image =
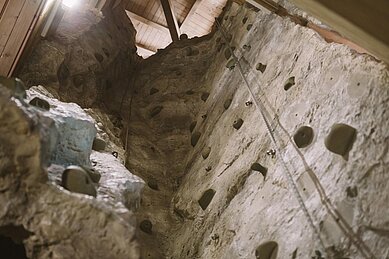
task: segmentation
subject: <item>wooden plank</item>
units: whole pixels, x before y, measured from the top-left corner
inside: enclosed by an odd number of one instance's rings
[[[156,51],[149,48],[148,47],[141,44],[136,44],[136,47],[150,53],[151,54],[155,54],[156,52]]]
[[[0,58],[3,53],[4,49],[15,26],[17,20],[26,1],[27,0],[16,0],[11,3],[9,3],[6,7],[0,21]]]
[[[183,21],[181,25],[181,27],[184,27],[196,12],[199,7],[203,1],[204,0],[196,0],[193,4],[188,14]]]
[[[358,0],[360,1],[344,0],[340,1],[336,0],[313,0],[309,1],[299,0],[292,0],[293,3],[303,10],[314,16],[357,44],[363,47],[384,61],[389,64],[389,29],[388,25],[389,9],[389,0]]]
[[[166,27],[160,24],[154,22],[134,13],[130,11],[126,10],[126,13],[131,20],[133,20],[132,19],[147,25],[162,31],[169,32],[169,29]]]
[[[162,5],[162,6],[165,16],[167,22],[171,37],[173,41],[179,41],[180,30],[178,24],[177,20],[173,11],[172,6],[170,2],[170,0],[160,0]]]
[[[6,7],[8,5],[9,1],[10,0],[0,0],[0,21],[2,17]]]
[[[8,75],[13,64],[13,62],[17,56],[25,40],[34,18],[37,14],[38,10],[42,0],[30,0],[25,2],[16,21],[14,29],[5,46],[2,54],[0,57],[0,65],[1,63],[0,72],[1,75]]]

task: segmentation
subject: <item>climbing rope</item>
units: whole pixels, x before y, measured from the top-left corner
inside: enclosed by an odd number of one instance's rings
[[[296,149],[303,161],[304,165],[308,172],[310,177],[318,191],[322,202],[328,212],[333,218],[335,222],[346,236],[351,240],[363,256],[368,259],[374,259],[376,258],[372,253],[368,246],[357,236],[339,212],[331,204],[318,178],[309,168],[301,152],[297,149]],[[249,92],[253,99],[257,109],[258,109],[265,124],[270,137],[277,153],[280,153],[280,149],[264,111],[266,111],[265,107],[261,101],[258,101],[251,89],[239,60],[233,51],[226,35],[227,33],[218,20],[216,19],[217,26],[226,42],[232,56],[238,67],[239,72]],[[321,239],[320,234],[313,221],[306,207],[290,172],[283,158],[281,156],[280,160],[285,171],[284,171],[289,184],[294,192],[301,208],[308,220],[320,244],[323,248],[324,253],[326,251],[323,240]],[[281,127],[285,132],[287,135],[287,130]]]
[[[218,20],[216,18],[216,23],[223,37],[226,42],[232,56],[234,60],[237,65],[239,72],[246,85],[247,89],[252,97],[253,101],[261,116],[261,117],[265,124],[268,133],[272,141],[277,154],[281,154],[281,149],[280,151],[279,145],[274,135],[269,122],[264,112],[265,108],[261,101],[258,101],[251,89],[248,80],[244,74],[243,69],[237,57],[233,51],[226,35],[226,32]],[[280,157],[279,161],[280,161],[284,169],[285,174],[289,185],[292,189],[296,197],[301,209],[306,217],[320,245],[323,249],[324,254],[325,252],[325,246],[323,241],[321,238],[319,231],[315,225],[311,216],[309,213],[307,208],[304,203],[301,195],[293,179],[292,175],[287,166],[282,156],[278,156]]]

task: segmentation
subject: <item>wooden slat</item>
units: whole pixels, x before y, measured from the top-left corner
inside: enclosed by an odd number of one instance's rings
[[[188,14],[183,21],[181,25],[181,27],[185,26],[186,24],[192,17],[196,12],[200,5],[203,1],[204,0],[196,0],[193,4]]]
[[[14,0],[7,5],[4,11],[3,15],[0,20],[0,58],[3,53],[4,49],[15,26],[17,20],[26,1],[27,0]]]
[[[169,32],[169,29],[166,27],[160,24],[154,22],[134,13],[130,11],[126,10],[127,15],[129,16],[131,20],[135,20],[147,25],[155,28],[159,30]]]
[[[178,24],[177,20],[173,11],[172,6],[169,0],[161,0],[162,7],[164,12],[165,16],[167,22],[171,37],[173,41],[179,41],[180,30]]]
[[[7,5],[9,1],[10,0],[0,0],[0,20],[5,10],[5,8]]]
[[[4,75],[8,75],[15,59],[17,57],[20,50],[26,39],[26,37],[34,19],[35,15],[37,15],[38,9],[40,6],[42,0],[30,0],[25,2],[21,9],[20,13],[16,20],[15,27],[5,46],[1,56],[0,57],[0,74]]]

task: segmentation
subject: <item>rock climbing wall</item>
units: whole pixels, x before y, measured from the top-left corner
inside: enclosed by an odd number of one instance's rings
[[[389,205],[388,179],[389,145],[388,118],[389,80],[387,67],[369,56],[357,54],[343,45],[327,43],[313,31],[295,24],[291,21],[260,10],[256,12],[244,6],[233,4],[222,20],[226,35],[216,32],[212,39],[218,52],[204,77],[209,96],[205,103],[199,104],[190,119],[197,122],[183,145],[194,146],[188,154],[182,180],[172,202],[175,217],[181,219],[182,223],[169,237],[167,258],[385,258],[389,257],[388,221]],[[315,234],[296,197],[298,191],[324,244],[326,252]],[[233,48],[254,96],[250,95],[228,48],[229,43]],[[256,100],[262,108],[277,143],[277,149],[272,142],[265,123],[255,105]],[[287,181],[289,171],[297,190]]]
[[[26,82],[44,84],[62,99],[75,102],[85,107],[99,106],[87,111],[95,120],[99,140],[93,144],[99,151],[103,145],[103,152],[94,151],[90,158],[99,170],[116,173],[101,175],[102,187],[97,190],[97,198],[107,198],[106,204],[128,222],[133,222],[132,214],[120,215],[123,205],[134,210],[141,258],[270,258],[387,258],[389,254],[388,228],[389,194],[387,186],[389,123],[387,110],[389,98],[389,75],[386,65],[367,55],[358,54],[344,45],[328,43],[312,30],[264,10],[253,9],[233,3],[220,20],[225,32],[217,31],[208,36],[174,43],[146,60],[139,60],[135,55],[131,24],[124,31],[114,19],[123,15],[100,17],[87,11],[85,31],[76,39],[69,40],[68,24],[60,25],[58,37],[41,42],[21,73]],[[122,163],[133,173],[146,181],[140,202],[133,198],[139,194],[137,185],[127,185],[126,170],[123,165],[105,165],[112,160]],[[286,2],[282,1],[287,9],[316,22]],[[254,96],[250,95],[239,72],[239,67],[245,77]],[[267,120],[268,127],[257,108],[258,104]],[[108,45],[109,58],[100,48]],[[59,177],[49,175],[54,183]],[[131,53],[122,56],[128,48]],[[53,54],[46,57],[46,50]],[[116,208],[116,201],[123,204]],[[274,145],[268,128],[274,137]]]
[[[83,107],[90,107],[105,106],[112,111],[118,112],[121,104],[120,99],[125,93],[132,80],[133,69],[140,58],[136,55],[135,38],[135,30],[122,8],[119,6],[112,10],[108,10],[103,14],[87,8],[77,8],[67,9],[55,34],[38,42],[32,54],[23,65],[18,75],[28,86],[42,84],[63,101],[76,102]],[[112,103],[112,100],[119,100]]]

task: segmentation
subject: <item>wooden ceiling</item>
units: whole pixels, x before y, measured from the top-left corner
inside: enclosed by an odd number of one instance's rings
[[[124,4],[127,14],[130,18],[137,32],[136,41],[139,55],[146,58],[155,53],[159,49],[163,49],[173,41],[178,39],[176,35],[186,34],[190,38],[197,36],[199,37],[210,33],[216,17],[220,15],[227,0],[124,0]]]

